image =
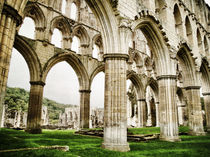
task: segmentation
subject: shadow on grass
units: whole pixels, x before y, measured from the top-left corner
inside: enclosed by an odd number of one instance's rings
[[[156,140],[151,141],[147,142],[131,142],[130,145],[131,151],[124,153],[105,150],[101,148],[102,138],[93,137],[89,136],[75,135],[74,131],[68,130],[64,131],[64,130],[55,131],[45,130],[44,129],[43,134],[38,134],[34,135],[23,132],[25,131],[20,131],[8,129],[0,129],[0,140],[1,138],[0,149],[2,150],[7,149],[22,148],[35,147],[57,145],[68,145],[70,149],[68,152],[64,152],[55,150],[36,150],[16,152],[4,153],[0,153],[1,157],[7,156],[11,157],[15,156],[20,157],[25,157],[29,156],[31,157],[35,156],[50,157],[65,157],[70,156],[93,157],[131,157],[158,156],[156,157],[167,156],[173,157],[178,156],[185,157],[198,156],[200,157],[205,156],[209,156],[210,152],[209,145],[210,147],[210,136],[181,136],[182,140],[181,142],[175,142],[175,143]],[[140,132],[151,132],[144,129],[142,130],[134,130]],[[157,132],[157,128],[151,131]],[[151,128],[148,129],[151,130]]]

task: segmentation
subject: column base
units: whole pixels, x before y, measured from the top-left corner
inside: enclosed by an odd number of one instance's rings
[[[161,136],[158,138],[162,141],[175,142],[180,142],[181,140],[179,136],[175,136],[171,137],[167,136]]]
[[[29,128],[24,131],[27,132],[31,134],[41,134],[42,133],[42,129],[41,128],[31,129],[29,129]]]
[[[206,134],[206,132],[197,132],[189,131],[188,134],[194,136],[205,136]]]
[[[210,127],[207,127],[206,130],[209,134],[210,132]]]
[[[108,143],[102,143],[102,148],[107,149],[113,151],[126,152],[130,151],[130,148],[128,143],[126,144],[122,144]]]

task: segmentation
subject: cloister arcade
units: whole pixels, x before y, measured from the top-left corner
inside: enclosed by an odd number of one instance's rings
[[[0,4],[0,111],[0,124],[3,125],[3,106],[12,49],[16,48],[24,58],[28,66],[30,75],[30,96],[26,131],[30,133],[41,133],[41,114],[43,91],[48,73],[54,65],[63,61],[67,62],[74,70],[78,78],[80,98],[80,128],[89,128],[91,84],[94,78],[99,72],[105,72],[104,119],[104,140],[102,144],[102,148],[119,151],[130,151],[127,139],[127,101],[126,80],[130,80],[135,89],[138,127],[143,127],[151,125],[160,127],[160,139],[173,142],[180,141],[178,130],[178,125],[189,125],[191,135],[205,135],[200,97],[200,88],[204,97],[207,131],[210,131],[210,51],[210,36],[209,32],[210,24],[210,8],[204,1],[192,0],[130,0],[59,0],[2,0]],[[19,32],[24,18],[31,18],[34,22],[34,38],[22,36]],[[55,42],[53,36],[55,32],[60,33],[60,43]],[[148,114],[150,114],[150,122],[148,122]],[[72,46],[76,43],[79,47]]]

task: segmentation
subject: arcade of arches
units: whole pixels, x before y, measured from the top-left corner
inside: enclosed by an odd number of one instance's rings
[[[210,7],[202,0],[95,0],[0,0],[0,6],[0,122],[2,127],[3,121],[4,98],[12,48],[16,48],[23,56],[28,66],[30,73],[30,95],[27,122],[27,132],[34,133],[41,133],[40,125],[43,93],[46,77],[51,68],[58,62],[66,61],[74,69],[79,81],[80,103],[80,128],[88,128],[89,124],[91,84],[95,76],[101,71],[105,71],[104,125],[104,140],[102,144],[102,148],[119,151],[130,151],[127,141],[127,119],[135,116],[138,128],[148,125],[160,126],[160,139],[168,141],[180,141],[178,130],[178,125],[189,125],[190,133],[194,135],[205,135],[200,97],[202,93],[204,99],[206,127],[210,132],[210,34]],[[35,26],[34,39],[19,35],[18,32],[25,17],[33,19]],[[56,46],[52,40],[54,29],[61,34],[60,45]],[[129,88],[128,97],[126,90],[126,82],[128,78],[132,83]],[[73,39],[77,40],[78,46],[75,51],[72,47]],[[129,105],[135,109],[128,110]],[[127,99],[131,100],[127,106]]]

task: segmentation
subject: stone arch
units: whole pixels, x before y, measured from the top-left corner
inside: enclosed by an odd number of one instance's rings
[[[44,30],[46,27],[46,18],[42,10],[37,4],[31,2],[27,3],[27,4],[24,11],[24,16],[29,17],[33,19],[35,23],[36,29],[40,29]]]
[[[168,38],[164,35],[166,35],[164,31],[159,29],[162,27],[157,24],[161,23],[153,16],[148,15],[148,16],[141,18],[137,19],[133,25],[132,30],[134,31],[137,29],[141,29],[148,42],[148,46],[149,46],[153,56],[154,56],[155,65],[160,68],[157,69],[157,74],[161,75],[162,74],[166,74],[172,72],[174,72],[174,67],[172,67],[168,64],[170,61],[169,51],[167,45]]]
[[[116,1],[111,1],[97,0],[93,1],[89,0],[86,0],[86,2],[98,20],[100,24],[102,29],[101,34],[102,32],[102,37],[104,50],[104,54],[112,52],[120,52],[120,46],[114,46],[119,44],[120,39],[119,32],[115,30],[117,30],[119,29],[118,24],[119,22],[115,15],[114,8],[116,8],[118,4],[118,2]],[[111,6],[110,4],[111,2]]]
[[[94,45],[98,46],[99,51],[98,54],[99,52],[98,57],[99,61],[103,61],[103,53],[104,55],[103,48],[103,44],[101,36],[101,34],[96,34],[92,39],[92,50],[94,46]]]
[[[51,68],[56,64],[60,62],[65,61],[73,68],[78,78],[79,84],[80,85],[80,89],[84,90],[85,89],[89,89],[89,78],[86,70],[84,66],[80,60],[77,56],[78,55],[72,54],[74,53],[69,54],[65,54],[61,53],[63,54],[58,54],[50,58],[46,64],[45,65],[43,69],[43,82],[45,82],[47,76]]]
[[[36,81],[40,80],[41,69],[41,65],[37,55],[36,53],[31,47],[29,43],[27,43],[27,41],[23,38],[17,35],[16,35],[14,43],[14,48],[18,50],[21,55],[22,55],[26,62],[29,69],[30,77],[30,81]]]
[[[177,34],[182,35],[183,33],[182,19],[180,10],[178,5],[176,3],[174,6],[174,13],[173,11],[175,22],[175,27]]]
[[[202,93],[206,93],[209,92],[210,86],[210,74],[208,61],[206,59],[202,59],[202,63],[200,69],[201,74],[202,88]]]
[[[180,48],[177,54],[177,57],[180,64],[179,65],[181,66],[183,77],[183,83],[185,87],[190,86],[194,86],[199,84],[199,79],[197,75],[196,74],[196,66],[195,61],[191,54],[190,49],[186,44],[182,44],[180,47]]]
[[[193,36],[192,27],[188,16],[186,16],[185,21],[185,22],[186,36],[190,45],[193,46]]]
[[[56,28],[61,31],[63,38],[67,37],[66,38],[70,36],[71,32],[71,24],[69,23],[67,19],[62,16],[58,16],[56,17],[51,21],[50,30],[51,36],[52,34],[54,29]]]
[[[89,46],[90,42],[90,38],[88,33],[86,29],[81,25],[77,25],[77,26],[73,28],[73,31],[72,36],[77,36],[80,40],[80,46]]]
[[[142,84],[141,79],[138,75],[138,74],[132,71],[128,71],[127,74],[127,79],[129,79],[132,83],[136,89],[137,93],[137,99],[140,99],[145,98],[144,87],[143,82]]]
[[[199,29],[197,27],[197,34],[196,32],[197,36],[197,42],[199,50],[199,51],[202,55],[203,51],[202,44],[202,39],[201,34]]]
[[[75,21],[79,21],[80,17],[79,9],[81,4],[80,0],[73,0],[70,5],[72,5],[70,7],[71,9],[73,2],[75,5],[77,10],[76,11],[76,16]],[[71,15],[70,16],[71,18]]]
[[[159,102],[158,89],[158,84],[157,80],[153,79],[155,78],[150,78],[147,83],[147,86],[145,87],[150,86],[153,91],[154,92],[156,101]],[[146,92],[146,87],[145,89],[145,94]]]
[[[176,94],[177,98],[177,103],[178,119],[179,125],[182,125],[186,126],[188,121],[187,105],[186,99],[182,88],[178,87],[177,90]]]
[[[90,86],[90,90],[91,88],[92,82],[95,77],[98,73],[106,71],[105,70],[105,66],[106,65],[102,64],[100,65],[94,70],[90,76],[90,84],[89,82]]]
[[[99,48],[102,53],[103,51],[103,44],[101,34],[97,34],[93,37],[92,42],[92,47],[95,43]]]

